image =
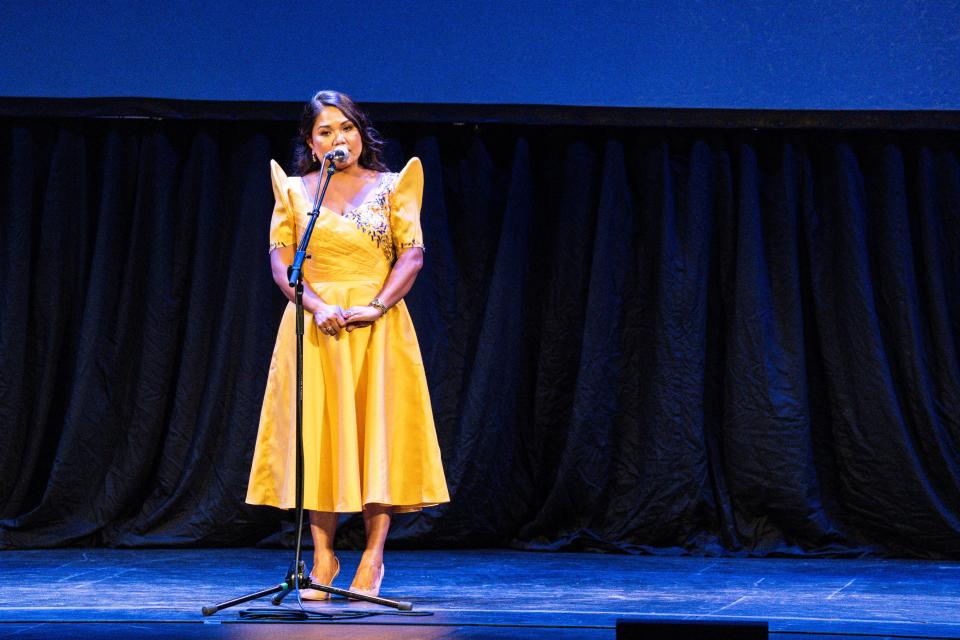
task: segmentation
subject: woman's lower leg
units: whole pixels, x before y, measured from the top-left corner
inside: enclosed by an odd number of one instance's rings
[[[351,588],[370,589],[375,586],[379,579],[382,565],[384,547],[390,525],[392,508],[386,505],[368,504],[364,506],[363,515],[367,538],[366,545]]]
[[[334,554],[333,545],[337,523],[337,514],[332,512],[309,511],[310,529],[314,545],[313,567],[310,575],[321,581],[331,579],[337,568],[337,564]]]

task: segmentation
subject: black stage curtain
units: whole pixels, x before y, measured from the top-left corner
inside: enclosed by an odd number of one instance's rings
[[[956,132],[742,131],[503,125],[485,127],[392,123],[386,130],[392,167],[417,154],[424,160],[427,182],[423,218],[428,262],[408,300],[421,341],[453,503],[396,520],[390,544],[411,547],[474,546],[722,554],[881,554],[960,557],[960,139]],[[273,539],[288,514],[242,504],[269,359],[284,300],[268,275],[267,236],[272,200],[267,160],[288,158],[295,123],[8,118],[0,121],[2,232],[2,337],[0,341],[0,545],[13,548],[76,544],[121,546],[250,544]],[[359,544],[363,527],[355,515],[342,527],[342,545]]]

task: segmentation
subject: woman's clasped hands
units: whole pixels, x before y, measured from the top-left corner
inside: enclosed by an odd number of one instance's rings
[[[348,332],[360,328],[369,326],[382,315],[380,310],[375,307],[367,306],[356,306],[344,309],[338,305],[322,304],[313,313],[313,319],[320,332],[329,336],[336,336],[344,329]]]

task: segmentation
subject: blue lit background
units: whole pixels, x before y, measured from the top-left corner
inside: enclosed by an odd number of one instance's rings
[[[340,88],[367,102],[550,104],[651,107],[816,109],[959,109],[960,101],[960,3],[943,1],[663,2],[458,2],[454,1],[315,3],[237,1],[233,2],[5,2],[0,7],[0,95],[18,97],[144,97],[213,100],[300,101],[318,87]]]

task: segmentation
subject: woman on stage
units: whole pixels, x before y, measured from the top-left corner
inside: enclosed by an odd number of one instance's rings
[[[296,351],[294,290],[288,285],[287,270],[313,207],[323,156],[336,148],[346,152],[331,180],[311,239],[303,271],[306,332],[304,338],[304,498],[315,548],[311,579],[323,584],[332,583],[340,568],[332,549],[338,513],[362,511],[368,542],[349,589],[376,596],[384,574],[383,549],[392,513],[411,511],[449,501],[417,337],[403,298],[411,288],[423,263],[423,240],[419,219],[424,177],[420,161],[413,157],[400,173],[390,173],[380,159],[382,142],[368,120],[346,94],[321,90],[304,107],[295,154],[299,176],[287,176],[276,162],[270,162],[275,203],[270,229],[270,261],[274,280],[290,301],[282,318],[270,366],[246,502],[292,509],[295,505],[295,393]],[[300,594],[307,599],[327,599],[328,593],[307,588]]]

